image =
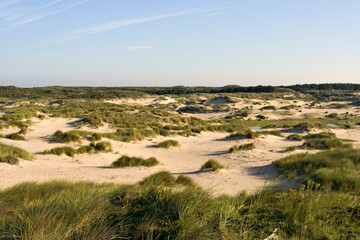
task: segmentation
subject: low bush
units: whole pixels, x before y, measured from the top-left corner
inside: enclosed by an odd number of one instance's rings
[[[25,141],[26,139],[22,136],[17,133],[11,133],[13,134],[9,134],[4,137],[12,140],[18,140]]]
[[[303,136],[302,136],[298,134],[292,134],[288,136],[287,135],[286,139],[300,141],[303,139]]]
[[[229,153],[233,153],[237,151],[238,149],[236,145],[232,146],[229,150]]]
[[[340,139],[334,138],[310,138],[301,146],[304,148],[325,149],[346,148],[352,147],[351,146],[351,144],[344,144]]]
[[[64,147],[60,147],[54,148],[53,149],[44,151],[44,154],[53,154],[61,156],[61,155],[66,154],[67,156],[74,157],[74,156],[77,152],[77,150],[71,147],[65,146]]]
[[[178,141],[174,140],[165,140],[167,141],[160,142],[157,146],[160,148],[168,148],[166,149],[173,147],[179,147],[180,145]]]
[[[132,167],[137,166],[144,166],[149,167],[154,166],[159,164],[158,160],[156,158],[152,157],[145,159],[138,157],[131,157],[124,155],[114,162],[112,163],[111,167],[114,168]]]
[[[107,152],[111,152],[112,150],[112,146],[110,142],[106,141],[101,141],[103,142],[99,142],[95,144],[94,148],[96,151]]]
[[[0,162],[2,162],[12,164],[16,164],[19,162],[18,158],[21,158],[27,160],[33,160],[35,157],[33,155],[26,151],[22,149],[8,145],[0,143]]]
[[[238,150],[252,150],[256,148],[254,143],[250,143],[248,144],[240,145],[238,148]]]
[[[358,171],[360,164],[360,149],[337,149],[320,152],[315,154],[304,153],[291,155],[273,162],[279,173],[283,174],[290,179],[300,176],[303,182],[305,182],[311,179],[322,185],[338,190],[360,190],[360,178]]]
[[[296,150],[296,147],[294,146],[289,146],[291,147],[287,147],[285,150],[285,152],[292,152]]]
[[[211,171],[217,171],[224,168],[224,166],[223,166],[216,161],[212,159],[209,160],[201,166],[200,171],[204,170],[211,169]]]

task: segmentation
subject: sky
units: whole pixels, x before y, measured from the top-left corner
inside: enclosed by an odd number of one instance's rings
[[[64,86],[208,86],[240,85],[244,86],[267,85],[287,85],[309,83],[360,83],[360,0],[354,0],[99,0],[0,0],[0,86],[34,87],[59,85]]]

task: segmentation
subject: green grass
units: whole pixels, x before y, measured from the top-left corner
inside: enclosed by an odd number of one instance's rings
[[[248,143],[250,144],[246,144],[238,146],[238,150],[252,150],[256,148],[254,143]]]
[[[160,142],[157,146],[161,148],[165,148],[167,149],[173,147],[179,147],[180,145],[178,141],[174,140],[165,140],[167,141]]]
[[[87,239],[91,240],[104,239],[231,239],[265,239],[277,228],[279,239],[357,239],[360,234],[360,220],[359,216],[360,202],[359,196],[338,192],[311,191],[311,183],[285,193],[264,190],[252,195],[241,193],[234,196],[226,196],[212,197],[210,193],[192,185],[180,184],[170,173],[161,172],[150,176],[137,185],[98,184],[83,182],[74,183],[59,181],[54,181],[40,184],[32,183],[23,183],[4,190],[0,190],[0,235],[1,239]]]
[[[73,157],[74,157],[76,153],[77,155],[77,150],[71,147],[65,146],[64,147],[60,147],[54,148],[50,150],[46,150],[45,149],[44,154],[53,154],[58,155],[60,156],[64,154],[68,156]]]
[[[26,151],[22,149],[8,145],[0,143],[0,162],[2,162],[12,164],[17,164],[18,162],[18,158],[21,158],[27,160],[32,160],[36,158],[33,155]]]
[[[217,171],[224,168],[225,167],[216,161],[212,159],[209,160],[201,166],[200,171],[210,169],[212,171]]]
[[[303,139],[303,136],[298,134],[292,134],[288,136],[287,135],[286,139],[300,141]]]
[[[350,148],[351,146],[351,144],[344,144],[342,140],[335,138],[310,138],[301,146],[304,148],[323,149],[345,148]]]
[[[329,150],[314,154],[305,153],[292,155],[273,162],[278,171],[290,179],[300,176],[303,182],[311,179],[322,185],[322,186],[334,189],[360,191],[360,178],[359,174],[360,168],[360,149],[343,149]]]
[[[159,163],[157,159],[153,157],[147,158],[149,159],[145,159],[138,157],[131,157],[124,155],[125,156],[121,156],[118,160],[114,161],[111,165],[112,168],[134,167],[137,166],[144,166],[149,167],[158,165]]]
[[[107,152],[111,152],[112,150],[112,146],[110,142],[106,141],[103,141],[96,143],[94,146],[95,151]]]
[[[285,150],[285,152],[292,152],[296,150],[297,148],[294,146],[289,146],[291,147],[287,147]]]
[[[18,140],[25,141],[26,139],[22,136],[17,133],[11,133],[13,134],[9,134],[5,136],[5,138],[13,140]]]

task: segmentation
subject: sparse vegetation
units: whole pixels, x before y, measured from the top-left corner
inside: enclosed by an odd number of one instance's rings
[[[33,155],[26,151],[22,149],[8,145],[0,143],[0,162],[12,164],[18,164],[19,160],[17,159],[20,158],[27,160],[33,160],[35,157]]]
[[[224,166],[223,166],[216,161],[212,159],[209,160],[201,166],[200,171],[210,169],[212,171],[217,171],[224,168]]]
[[[291,155],[282,159],[275,161],[274,164],[280,173],[284,174],[290,179],[300,176],[303,182],[305,182],[311,179],[325,187],[337,190],[346,190],[351,191],[356,190],[356,191],[360,190],[360,178],[358,173],[360,164],[360,149],[335,149],[337,150],[325,151],[314,154],[309,154],[307,153]]]
[[[160,148],[164,148],[168,149],[172,147],[179,147],[180,145],[178,141],[174,140],[165,140],[167,141],[160,142],[157,146]]]
[[[158,165],[159,163],[157,159],[153,157],[147,158],[149,159],[145,159],[138,157],[131,157],[124,155],[114,162],[112,163],[111,167],[114,168],[132,167],[137,166],[144,166],[149,167]]]
[[[240,145],[238,148],[238,150],[252,150],[256,148],[254,143],[250,143],[248,144]]]

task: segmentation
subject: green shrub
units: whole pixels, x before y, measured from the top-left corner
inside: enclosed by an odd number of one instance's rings
[[[63,143],[75,142],[79,142],[82,138],[75,132],[69,132],[63,133],[62,131],[58,130],[53,134],[53,138],[54,142]]]
[[[165,140],[167,141],[160,142],[157,146],[161,148],[168,148],[166,149],[173,147],[179,147],[180,145],[178,141],[174,140]]]
[[[217,171],[225,167],[223,166],[216,161],[211,159],[209,160],[201,166],[200,171],[208,169],[211,169],[211,171]]]
[[[79,154],[92,153],[94,152],[94,148],[90,146],[81,146],[83,147],[79,147],[77,150],[78,155]]]
[[[265,106],[259,109],[262,111],[263,110],[276,110],[276,107],[271,105],[267,106]]]
[[[254,143],[250,143],[248,144],[240,145],[238,148],[238,150],[252,150],[256,148]]]
[[[8,163],[12,164],[16,164],[19,162],[17,158],[21,158],[27,160],[33,160],[35,157],[33,155],[26,151],[22,149],[8,145],[0,143],[0,162]]]
[[[295,154],[273,162],[279,173],[283,174],[290,179],[301,175],[301,179],[305,182],[310,179],[314,180],[324,186],[339,190],[360,190],[360,176],[358,175],[358,171],[360,164],[360,149],[335,149],[337,150],[325,151],[314,154],[303,153],[301,154]]]
[[[129,157],[124,155],[114,162],[112,163],[111,167],[114,168],[132,167],[135,166],[144,166],[149,167],[154,166],[159,164],[159,163],[156,158],[152,157],[145,159],[138,157]]]
[[[93,133],[91,136],[91,140],[94,141],[98,141],[102,139],[100,138],[102,138],[100,134],[96,133]]]
[[[271,130],[273,131],[259,131],[258,133],[262,135],[272,135],[280,137],[284,137],[283,136],[280,131],[276,130]]]
[[[325,138],[327,139],[336,138],[336,135],[334,133],[328,132],[323,132],[319,133],[313,134],[308,134],[302,137],[305,139],[309,139],[318,138],[316,139]]]
[[[348,148],[352,146],[349,144],[345,144],[339,139],[333,138],[335,139],[323,138],[310,138],[302,145],[304,149],[305,148],[324,149],[344,148]]]
[[[289,146],[291,147],[287,147],[285,150],[285,152],[292,152],[296,150],[296,147],[294,146]]]
[[[65,147],[61,147],[53,148],[54,149],[44,151],[44,154],[53,154],[61,156],[61,155],[66,154],[67,156],[74,157],[74,156],[77,152],[78,151],[71,147],[63,146]]]
[[[107,152],[111,152],[112,150],[112,146],[110,142],[106,141],[101,141],[103,142],[99,142],[95,144],[94,148],[96,151]]]
[[[288,136],[287,135],[287,139],[292,140],[301,141],[303,138],[304,137],[298,134],[292,134]]]
[[[4,137],[12,140],[20,140],[25,141],[26,139],[22,136],[17,133],[11,133],[13,134],[9,134]]]
[[[238,150],[236,145],[233,146],[229,149],[229,153],[233,153],[237,151]]]

